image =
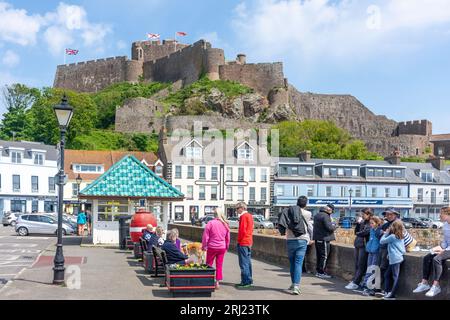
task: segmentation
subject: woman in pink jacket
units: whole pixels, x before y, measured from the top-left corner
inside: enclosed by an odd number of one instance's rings
[[[202,239],[202,249],[206,251],[206,264],[212,267],[215,259],[216,261],[216,288],[219,288],[219,283],[223,278],[223,264],[224,256],[229,247],[230,241],[230,229],[222,211],[220,208],[216,208],[214,212],[215,219],[206,224]]]

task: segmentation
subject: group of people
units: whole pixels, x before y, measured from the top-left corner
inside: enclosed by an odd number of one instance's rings
[[[383,214],[385,221],[374,215],[372,210],[368,208],[363,210],[355,230],[355,271],[353,279],[345,288],[368,295],[382,297],[387,300],[395,299],[399,284],[401,266],[404,261],[404,254],[413,250],[417,243],[415,239],[407,232],[400,218],[400,214],[393,208],[387,209]],[[439,294],[441,290],[439,283],[443,270],[443,265],[450,256],[450,208],[441,208],[440,219],[444,222],[443,229],[443,239],[440,245],[432,248],[423,260],[423,280],[413,292],[418,293],[426,292],[426,297],[433,297]],[[369,286],[368,280],[378,267],[380,273],[381,287]],[[431,275],[433,279],[432,287],[428,282]]]
[[[92,216],[89,210],[85,210],[87,211],[80,211],[77,216],[77,235],[82,236],[84,236],[84,232],[86,226],[87,227],[88,235],[91,235],[92,225]]]

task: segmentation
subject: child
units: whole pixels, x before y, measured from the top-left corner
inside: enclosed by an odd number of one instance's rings
[[[404,259],[403,256],[406,252],[405,245],[403,240],[404,236],[404,227],[402,221],[397,219],[391,225],[386,231],[380,240],[380,244],[387,244],[388,248],[388,256],[389,266],[385,274],[385,289],[386,295],[382,298],[385,300],[395,300],[395,295],[398,285],[400,269],[400,266]],[[391,287],[391,277],[393,282]]]
[[[368,254],[368,258],[367,263],[368,268],[372,266],[379,266],[380,261],[379,257],[379,253],[380,239],[382,236],[382,230],[381,226],[383,222],[380,218],[376,216],[372,216],[370,219],[370,235],[369,240],[366,245],[366,250]],[[367,272],[364,281],[364,287],[366,287],[363,294],[373,296],[375,293],[373,289],[367,289],[367,282],[372,273]]]

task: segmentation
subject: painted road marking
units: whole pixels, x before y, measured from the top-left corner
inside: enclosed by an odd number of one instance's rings
[[[38,244],[16,243],[0,243],[0,246],[8,246],[16,248],[19,247],[31,248],[39,246],[38,245]]]
[[[42,250],[36,249],[28,249],[30,250],[24,249],[0,249],[0,255],[2,255],[2,253],[24,253],[33,254],[37,254]]]

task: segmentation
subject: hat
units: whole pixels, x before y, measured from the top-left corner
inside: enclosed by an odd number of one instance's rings
[[[387,213],[393,213],[397,215],[398,216],[400,216],[400,213],[395,210],[396,209],[392,208],[393,207],[387,209],[382,213],[384,217]]]
[[[329,207],[334,213],[335,208],[336,207],[332,204],[331,203],[327,204],[328,209]]]

